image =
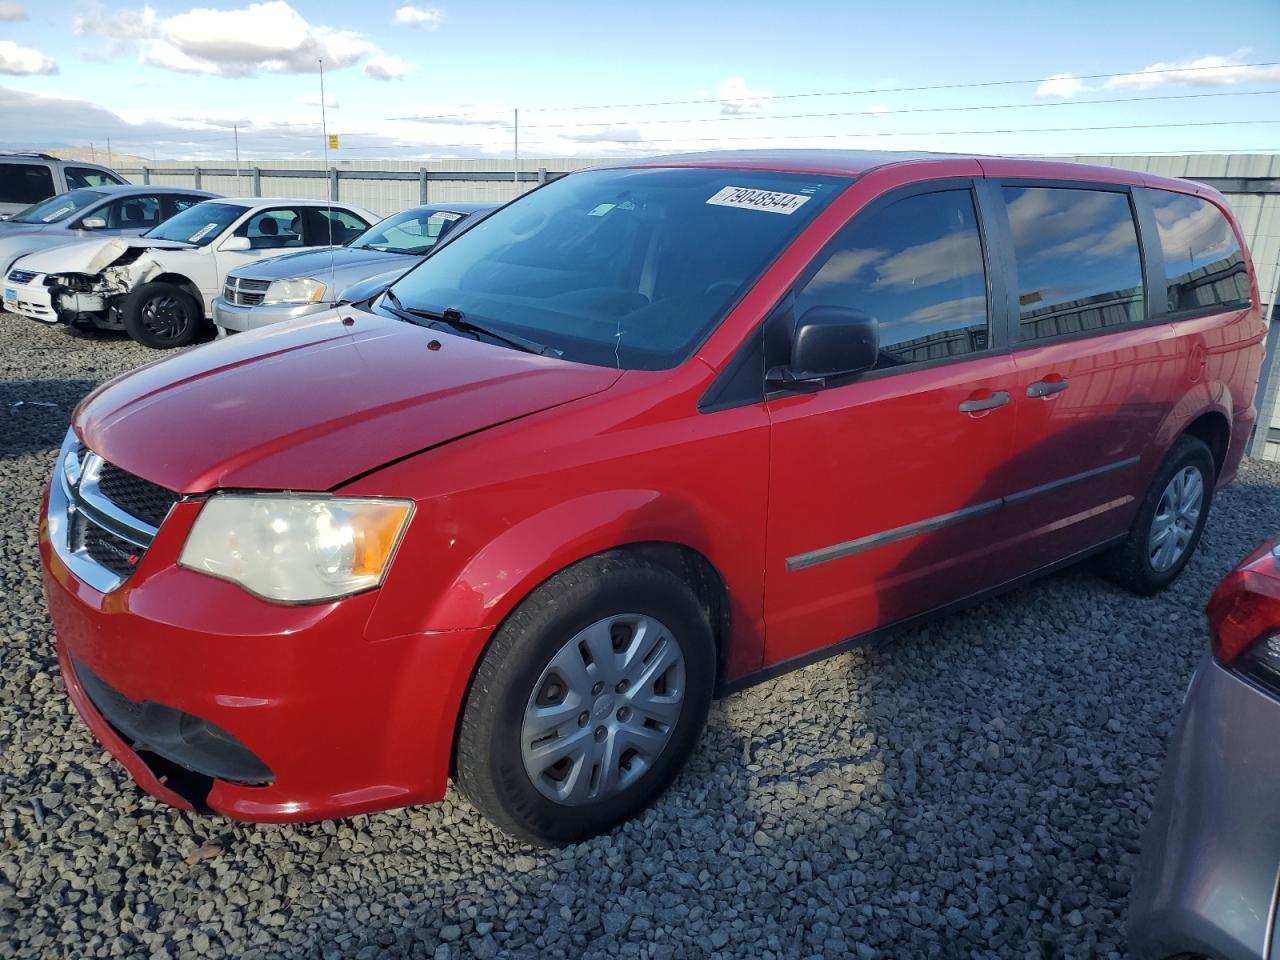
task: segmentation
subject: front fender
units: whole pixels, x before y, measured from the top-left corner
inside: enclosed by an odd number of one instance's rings
[[[659,541],[675,543],[706,553],[708,545],[695,511],[690,506],[654,490],[628,489],[591,493],[553,505],[512,525],[476,552],[455,579],[426,612],[423,630],[449,630],[496,625],[521,599],[556,572],[585,557],[628,543]]]

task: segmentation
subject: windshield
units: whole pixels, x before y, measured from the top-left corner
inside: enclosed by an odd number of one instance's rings
[[[10,222],[33,223],[52,223],[62,221],[106,196],[104,192],[87,189],[81,189],[68,192],[48,199],[28,207],[10,218]]]
[[[838,177],[700,168],[659,168],[591,171],[565,177],[489,215],[480,225],[456,237],[391,287],[405,308],[434,312],[457,309],[468,321],[535,340],[578,362],[637,369],[666,369],[685,359],[780,252],[849,181]]]
[[[206,201],[194,205],[163,222],[142,236],[146,238],[186,242],[201,246],[209,244],[231,224],[246,212],[246,206]]]
[[[427,208],[416,208],[388,218],[371,227],[348,245],[352,248],[421,256],[426,254],[444,235],[452,230],[469,215],[463,213]]]

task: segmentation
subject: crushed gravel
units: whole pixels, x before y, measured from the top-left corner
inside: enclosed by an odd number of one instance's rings
[[[93,384],[157,355],[117,336],[78,336],[3,315],[0,326],[0,736],[0,956],[201,958],[556,957],[1123,957],[1122,925],[1140,837],[1182,693],[1205,646],[1202,609],[1217,580],[1274,528],[1280,512],[1280,464],[1247,463],[1238,482],[1218,498],[1199,552],[1176,587],[1153,599],[1132,598],[1081,570],[1072,570],[874,647],[836,657],[717,704],[693,763],[655,808],[613,834],[560,850],[532,850],[502,837],[456,796],[432,807],[298,826],[256,826],[174,812],[143,795],[74,717],[62,691],[40,589],[35,542],[37,501],[74,404]]]

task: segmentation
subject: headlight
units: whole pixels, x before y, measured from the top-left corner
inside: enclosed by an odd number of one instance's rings
[[[263,303],[310,303],[319,302],[326,292],[325,283],[313,278],[298,278],[271,282],[264,295]]]
[[[347,595],[380,585],[412,510],[413,502],[397,500],[238,494],[219,494],[204,504],[180,554],[179,565],[233,582],[266,599],[289,603],[317,602]]]

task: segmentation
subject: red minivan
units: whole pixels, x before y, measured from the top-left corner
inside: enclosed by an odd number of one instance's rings
[[[370,301],[204,346],[100,386],[78,408],[49,486],[40,529],[45,580],[67,692],[88,726],[148,792],[176,806],[264,822],[327,818],[440,799],[449,780],[501,829],[536,843],[572,842],[639,812],[672,780],[696,744],[711,699],[1093,554],[1120,584],[1148,593],[1173,581],[1197,545],[1214,490],[1233,479],[1252,425],[1265,328],[1241,234],[1220,194],[1195,183],[1071,164],[977,157],[798,151],[719,153],[629,162],[568,175],[509,204]]]

